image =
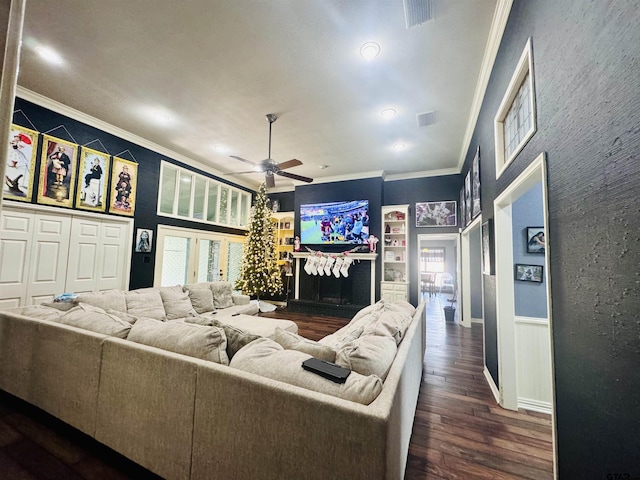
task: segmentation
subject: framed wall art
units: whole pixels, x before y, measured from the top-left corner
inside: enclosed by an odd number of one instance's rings
[[[153,230],[150,229],[138,228],[136,234],[135,253],[146,253],[151,252],[153,243]]]
[[[494,256],[493,229],[493,223],[491,218],[482,224],[481,236],[482,244],[482,273],[488,275],[494,275],[494,270],[493,264]]]
[[[543,279],[543,265],[515,264],[515,280],[539,283],[542,283]]]
[[[474,158],[472,164],[472,179],[471,183],[472,211],[471,218],[473,219],[477,217],[481,212],[480,185],[480,148],[478,147]]]
[[[134,162],[116,157],[114,157],[110,183],[111,187],[111,198],[109,208],[109,213],[114,213],[131,216],[134,216],[137,184],[137,170],[138,164]]]
[[[84,147],[81,147],[80,154],[80,158],[78,162],[78,184],[76,190],[76,208],[81,209],[103,212],[106,210],[107,189],[108,175],[110,163],[110,155]]]
[[[10,132],[4,183],[3,184],[3,198],[29,202],[32,198],[33,187],[35,182],[34,175],[36,161],[38,140],[40,133],[17,125],[12,125]]]
[[[40,164],[37,203],[68,207],[73,207],[77,155],[78,145],[44,134]]]
[[[440,202],[432,202],[416,203],[416,227],[442,227],[457,226],[457,201],[442,201]]]
[[[471,185],[471,170],[469,170],[465,178],[464,188],[465,196],[465,217],[463,220],[464,227],[470,224],[472,219],[472,208]]]
[[[460,223],[463,229],[466,225],[465,221],[466,215],[465,193],[465,191],[464,187],[463,187],[460,192]]]
[[[545,252],[546,241],[545,236],[544,227],[526,227],[526,233],[527,253],[539,253],[544,254]]]

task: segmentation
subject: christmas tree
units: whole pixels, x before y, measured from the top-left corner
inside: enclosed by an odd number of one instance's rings
[[[248,295],[256,295],[259,301],[261,295],[269,294],[274,295],[280,293],[283,287],[278,264],[275,240],[275,225],[270,219],[273,213],[270,207],[266,192],[266,185],[264,182],[259,189],[252,210],[247,238],[244,245],[242,263],[239,276],[234,287]]]

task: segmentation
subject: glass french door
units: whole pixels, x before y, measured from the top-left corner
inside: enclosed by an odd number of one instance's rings
[[[228,235],[159,225],[158,230],[154,282],[154,286],[169,286],[203,282],[220,281],[230,281],[233,285],[238,277],[242,258],[242,252],[245,236]]]

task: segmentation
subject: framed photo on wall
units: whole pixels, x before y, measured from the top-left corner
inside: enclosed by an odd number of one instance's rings
[[[10,131],[5,174],[5,178],[3,184],[3,198],[22,201],[31,201],[35,181],[34,176],[37,152],[39,133],[35,131],[16,125],[12,125]]]
[[[481,238],[482,242],[482,273],[488,275],[493,275],[494,273],[493,262],[494,258],[493,229],[493,223],[491,218],[482,224]]]
[[[472,213],[471,218],[473,219],[477,217],[481,212],[480,185],[480,147],[478,147],[474,158],[472,164],[472,186],[471,190],[472,202]]]
[[[439,202],[432,202],[416,203],[416,227],[442,227],[457,226],[457,208],[456,201],[443,201]]]
[[[460,223],[463,230],[466,225],[465,221],[466,215],[465,193],[465,191],[464,187],[463,187],[460,192]]]
[[[515,280],[539,283],[542,283],[543,279],[543,266],[541,265],[515,264]]]
[[[78,184],[76,188],[76,208],[81,209],[103,212],[106,210],[107,187],[110,158],[108,154],[87,148],[81,147],[78,165]]]
[[[465,194],[465,219],[463,220],[464,226],[470,225],[472,218],[472,209],[471,186],[471,170],[469,170],[465,178],[464,188]]]
[[[110,183],[111,187],[111,198],[109,208],[109,213],[115,213],[130,216],[134,216],[137,184],[137,170],[138,164],[132,161],[114,157]]]
[[[151,252],[153,243],[153,230],[150,229],[138,228],[136,234],[135,253],[146,253]]]
[[[546,239],[544,229],[544,227],[527,227],[526,231],[527,253],[538,253],[545,254]]]
[[[41,157],[37,203],[68,207],[73,207],[77,155],[78,145],[44,134]]]

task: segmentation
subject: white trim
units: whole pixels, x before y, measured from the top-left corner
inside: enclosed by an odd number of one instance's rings
[[[470,328],[473,321],[471,313],[471,280],[470,269],[471,261],[470,234],[481,227],[482,217],[481,214],[476,218],[461,232],[461,242],[460,247],[461,264],[462,272],[461,270],[462,283],[459,297],[462,297],[462,317],[461,324]],[[484,313],[484,305],[483,282],[481,288],[483,315]],[[480,319],[480,323],[483,323],[483,319]]]
[[[482,324],[484,323],[484,319],[482,318],[476,318],[472,317],[471,319],[471,323],[477,323]]]
[[[520,324],[533,324],[538,325],[549,326],[549,322],[548,318],[531,317],[519,316],[514,316],[515,323]]]
[[[422,242],[454,241],[456,246],[457,253],[456,260],[456,286],[454,287],[457,292],[456,295],[458,302],[461,302],[461,276],[465,274],[461,267],[461,258],[460,254],[461,250],[460,235],[456,233],[440,234],[418,234],[416,238],[416,247],[417,259],[420,259],[421,247]],[[420,261],[416,262],[417,268],[417,298],[421,298],[420,265]],[[471,327],[470,322],[465,323],[463,318],[459,317],[460,324],[465,327]]]
[[[411,179],[420,178],[435,177],[439,176],[454,175],[460,173],[460,171],[457,167],[455,168],[449,168],[433,170],[429,170],[414,172],[403,174],[397,174],[385,175],[384,181],[394,181]]]
[[[493,395],[495,400],[499,405],[500,403],[500,391],[496,385],[491,375],[486,366],[485,365],[483,372],[484,376]]]
[[[465,133],[463,139],[460,157],[458,163],[458,174],[462,170],[475,128],[493,67],[512,6],[513,0],[498,0],[495,10],[478,78]]]
[[[536,113],[535,91],[532,48],[532,39],[529,37],[519,60],[494,119],[496,178],[499,178],[521,151],[537,130]],[[508,158],[504,159],[504,121],[510,109],[523,81],[528,73],[529,75],[529,85],[530,93],[529,98],[531,113],[531,127],[524,137]]]
[[[537,400],[518,397],[518,408],[520,408],[528,410],[547,414],[552,415],[553,413],[553,406],[551,402],[544,402]]]

